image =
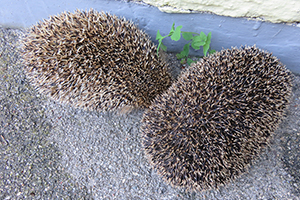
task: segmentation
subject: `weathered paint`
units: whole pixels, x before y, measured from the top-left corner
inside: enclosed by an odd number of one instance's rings
[[[144,0],[144,2],[154,6],[158,7],[161,11],[169,13],[188,13],[192,11],[203,11],[215,13],[215,14],[224,16],[239,17],[258,18],[262,20],[278,23],[279,22],[300,22],[300,0],[288,0],[284,1],[280,0],[220,0],[158,0]]]

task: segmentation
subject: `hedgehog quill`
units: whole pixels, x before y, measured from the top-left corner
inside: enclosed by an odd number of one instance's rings
[[[194,191],[216,188],[227,183],[245,171],[255,157],[264,149],[281,120],[285,110],[288,105],[291,94],[292,82],[291,74],[279,60],[271,54],[255,47],[249,47],[235,48],[223,50],[203,59],[189,68],[179,78],[166,92],[156,98],[153,103],[144,114],[142,121],[143,145],[148,159],[152,165],[163,178],[167,182],[176,187]]]
[[[61,102],[68,103],[76,107],[81,107],[90,110],[104,111],[115,110],[130,110],[138,107],[143,108],[147,108],[155,97],[171,85],[171,76],[165,62],[156,56],[156,47],[151,41],[148,35],[131,22],[126,20],[104,12],[100,13],[94,10],[84,11],[77,10],[74,13],[66,12],[50,18],[33,26],[23,41],[23,61],[28,76],[32,84],[42,93],[52,98]]]

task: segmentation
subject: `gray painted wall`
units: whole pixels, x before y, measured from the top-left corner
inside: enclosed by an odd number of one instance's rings
[[[203,31],[205,33],[212,32],[212,41],[211,45],[213,49],[219,50],[233,46],[250,45],[255,45],[272,53],[276,56],[291,70],[296,73],[300,73],[300,28],[295,26],[280,24],[276,24],[240,18],[234,18],[219,16],[211,14],[171,14],[160,12],[156,7],[152,7],[148,5],[121,1],[95,0],[31,0],[27,1],[9,0],[0,0],[1,5],[0,10],[0,25],[7,27],[28,27],[49,16],[65,11],[73,11],[76,9],[88,9],[93,8],[99,11],[103,10],[132,20],[142,29],[143,29],[155,40],[156,31],[159,29],[162,35],[167,35],[174,21],[178,25],[183,25],[183,30],[197,32]],[[183,39],[176,43],[166,39],[165,43],[169,51],[180,51],[185,43]]]

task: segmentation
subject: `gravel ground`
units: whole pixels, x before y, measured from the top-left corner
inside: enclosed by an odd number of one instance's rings
[[[267,148],[244,175],[218,190],[211,190],[198,193],[190,193],[170,187],[152,170],[145,158],[141,145],[141,139],[139,128],[143,110],[138,110],[126,115],[119,115],[115,113],[103,113],[87,111],[60,104],[49,99],[37,93],[28,82],[23,72],[17,48],[19,44],[18,40],[24,30],[0,28],[0,155],[0,199],[160,199],[292,199],[297,199],[300,195],[300,147],[300,76],[295,75],[292,101],[286,117],[281,124],[268,148]],[[170,55],[169,59],[173,62],[174,55]],[[174,65],[177,72],[180,66]]]

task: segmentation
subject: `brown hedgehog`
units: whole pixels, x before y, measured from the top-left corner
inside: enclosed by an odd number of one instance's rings
[[[157,57],[156,52],[156,47],[150,40],[149,36],[139,29],[132,22],[122,19],[110,14],[102,13],[93,10],[87,11],[80,11],[78,10],[74,13],[63,13],[56,16],[52,16],[48,19],[33,26],[23,42],[23,59],[26,70],[30,79],[33,84],[40,92],[60,101],[70,103],[74,106],[86,108],[92,110],[105,111],[110,110],[134,108],[139,107],[144,108],[149,106],[156,95],[167,89],[171,84],[171,76],[164,61]]]
[[[189,68],[166,92],[156,98],[153,103],[144,114],[142,122],[143,143],[146,154],[150,162],[162,177],[173,186],[193,191],[215,188],[228,182],[246,170],[248,166],[261,150],[268,144],[270,137],[278,125],[288,104],[291,93],[292,82],[290,73],[277,58],[268,53],[254,47],[235,48],[221,51],[205,58]]]

